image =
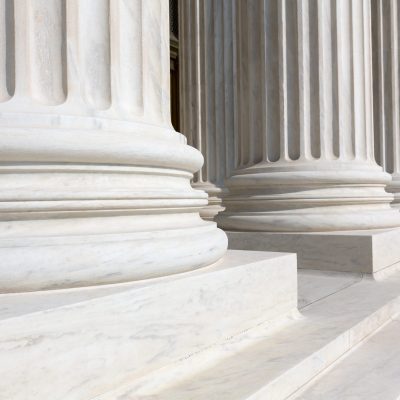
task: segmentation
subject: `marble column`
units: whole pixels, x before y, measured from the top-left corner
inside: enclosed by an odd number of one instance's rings
[[[194,187],[206,190],[209,196],[209,205],[201,211],[201,215],[207,219],[211,219],[223,209],[221,205],[221,198],[225,191],[224,186],[224,180],[233,168],[234,155],[234,57],[233,38],[235,26],[234,11],[234,0],[181,0],[179,4],[180,18],[180,50],[180,70],[181,128],[182,132],[188,139],[188,143],[200,150],[205,158],[205,162],[202,169],[195,175],[193,183]]]
[[[203,163],[201,153],[186,144],[185,137],[173,130],[170,121],[169,86],[169,37],[167,0],[51,0],[0,0],[0,291],[6,292],[96,285],[157,277],[190,270],[211,264],[223,256],[227,245],[226,235],[214,224],[200,219],[199,210],[207,204],[206,192],[191,189],[190,180]]]
[[[314,232],[364,230],[400,226],[398,212],[389,206],[394,196],[386,192],[385,187],[392,179],[374,160],[371,34],[371,3],[367,0],[298,0],[246,0],[237,2],[237,39],[238,99],[236,111],[238,118],[238,155],[235,172],[227,182],[230,193],[225,202],[226,210],[217,217],[220,226],[228,230],[276,232]]]
[[[372,4],[373,63],[374,105],[375,152],[377,161],[388,173],[392,174],[392,181],[386,189],[394,194],[393,206],[400,207],[400,63],[399,53],[400,49],[400,6],[397,0],[374,0]]]

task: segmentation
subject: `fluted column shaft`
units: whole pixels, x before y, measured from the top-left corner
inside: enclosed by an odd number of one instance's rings
[[[205,159],[204,167],[194,176],[194,187],[206,190],[209,196],[209,205],[200,213],[204,218],[211,219],[222,210],[221,203],[221,197],[224,191],[224,180],[233,168],[234,156],[234,59],[233,37],[235,26],[234,11],[234,2],[230,0],[181,0],[179,4],[180,16],[180,61],[181,125],[182,133],[188,138],[188,143],[201,151]]]
[[[2,55],[1,63],[15,66],[6,74],[2,74],[0,86],[7,94],[2,105],[2,112],[21,114],[21,104],[24,112],[68,116],[74,125],[89,124],[88,119],[82,121],[79,117],[97,117],[97,122],[90,121],[97,128],[100,123],[114,128],[123,125],[130,131],[129,121],[156,122],[160,125],[169,126],[169,78],[168,72],[169,60],[165,57],[169,50],[164,47],[169,37],[163,38],[167,31],[160,23],[168,15],[163,0],[157,0],[146,3],[141,0],[122,1],[118,0],[51,0],[35,0],[28,2],[17,0],[13,2],[2,0],[0,9],[7,13],[4,17],[8,23],[2,26],[0,41],[7,43],[8,52]],[[160,29],[152,29],[150,23],[160,25]]]
[[[376,159],[388,173],[392,174],[392,181],[388,186],[387,190],[394,193],[394,199],[393,206],[400,207],[400,63],[400,6],[397,0],[377,0],[372,3],[373,62],[374,92],[374,112],[375,146]]]
[[[235,173],[227,183],[230,193],[225,202],[226,211],[219,216],[219,223],[226,229],[271,231],[276,232],[319,231],[365,229],[398,226],[400,222],[396,214],[389,206],[393,196],[385,192],[385,187],[390,181],[390,176],[377,165],[374,159],[372,104],[371,8],[369,0],[298,0],[245,0],[237,2],[238,108],[238,124],[239,150]]]
[[[187,145],[184,137],[173,130],[170,121],[169,94],[169,37],[167,0],[30,0],[0,1],[0,212],[0,291],[31,290],[104,284],[166,275],[207,265],[219,259],[226,249],[226,236],[212,223],[203,222],[198,212],[207,202],[205,192],[191,189],[190,178],[202,165],[202,154]]]

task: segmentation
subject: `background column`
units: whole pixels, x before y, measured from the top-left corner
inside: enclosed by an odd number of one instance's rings
[[[236,111],[238,118],[238,155],[235,172],[227,182],[229,193],[225,202],[226,210],[218,216],[218,223],[226,230],[280,232],[316,232],[373,229],[399,226],[400,222],[397,212],[390,207],[393,196],[384,190],[391,178],[374,160],[373,114],[372,94],[371,13],[370,2],[363,0],[331,0],[309,1],[248,0],[237,2],[237,39],[238,99]]]
[[[394,194],[393,206],[400,207],[400,63],[399,52],[400,28],[400,7],[397,0],[377,0],[372,2],[373,61],[374,115],[375,147],[376,160],[388,173],[392,174],[392,181],[386,189]]]
[[[226,236],[213,223],[202,221],[198,211],[208,203],[206,193],[191,188],[190,179],[203,163],[202,154],[187,145],[184,137],[173,130],[170,122],[168,2],[163,0],[67,0],[10,1],[0,0],[0,207],[0,290],[4,292],[95,285],[162,276],[211,264],[223,255],[227,245]]]
[[[235,26],[234,10],[234,0],[181,0],[179,4],[180,16],[180,93],[181,115],[181,129],[188,139],[188,143],[201,151],[205,159],[203,167],[194,177],[194,187],[206,190],[209,196],[209,205],[200,212],[205,219],[211,219],[222,210],[221,203],[221,197],[224,192],[224,180],[233,168],[234,156],[234,56],[233,38]]]

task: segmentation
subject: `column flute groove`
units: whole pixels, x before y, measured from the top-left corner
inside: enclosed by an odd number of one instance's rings
[[[188,143],[198,149],[203,153],[205,160],[204,166],[199,173],[194,176],[193,185],[196,189],[206,190],[209,196],[209,205],[201,211],[204,219],[212,219],[221,209],[221,198],[224,194],[224,181],[232,169],[235,158],[233,140],[235,134],[233,81],[234,77],[234,52],[232,48],[234,27],[234,9],[232,0],[215,1],[211,0],[183,0],[179,2],[180,18],[180,61],[181,121],[182,131],[188,139]],[[237,157],[243,162],[255,148],[249,148],[244,142]],[[247,105],[250,113],[252,103]]]
[[[6,75],[7,77],[6,70],[6,42],[7,38],[6,25],[6,13],[5,9],[6,5],[5,0],[1,0],[0,3],[0,19],[1,23],[0,26],[0,101],[2,102],[9,99],[9,95],[7,86]]]

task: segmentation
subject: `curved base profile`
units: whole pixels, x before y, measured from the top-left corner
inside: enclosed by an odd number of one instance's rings
[[[376,229],[396,227],[400,226],[400,213],[389,205],[394,197],[384,189],[390,181],[390,175],[383,172],[381,168],[371,163],[364,163],[349,165],[339,163],[305,167],[264,167],[259,165],[238,171],[226,182],[230,193],[223,202],[227,209],[216,217],[218,225],[226,230],[276,232],[319,232]]]
[[[200,218],[199,212],[207,203],[207,193],[192,188],[190,182],[194,172],[202,166],[202,156],[198,151],[186,145],[183,137],[174,131],[142,135],[139,126],[135,132],[122,132],[44,129],[38,131],[14,129],[0,136],[0,254],[0,293],[79,287],[139,280],[170,275],[210,265],[222,257],[228,248],[226,234],[217,228],[215,223],[207,222]],[[46,140],[37,140],[39,132]]]
[[[174,215],[164,216],[131,216],[82,219],[0,222],[0,257],[1,261],[0,274],[0,289],[1,293],[68,288],[126,282],[164,276],[192,270],[212,264],[223,256],[227,248],[227,239],[224,232],[216,228],[215,223],[202,221],[198,214]]]
[[[391,202],[392,207],[399,209],[400,207],[400,174],[394,173],[396,174],[392,174],[392,182],[388,185],[387,190],[389,192],[393,194],[394,195],[394,199],[392,203]]]
[[[201,182],[199,183],[194,183],[193,186],[196,189],[202,190],[206,192],[208,196],[208,205],[200,210],[200,214],[202,218],[206,220],[213,221],[217,215],[225,209],[222,205],[222,197],[226,192],[224,189],[212,183],[208,182]]]

